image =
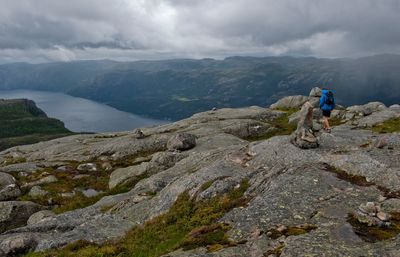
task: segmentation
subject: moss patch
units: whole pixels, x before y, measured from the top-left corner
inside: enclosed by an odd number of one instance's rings
[[[283,110],[279,110],[284,112],[286,112],[285,113],[276,119],[273,120],[269,122],[275,129],[274,129],[267,133],[266,134],[254,137],[247,138],[246,140],[251,141],[256,141],[265,140],[275,136],[285,135],[289,135],[295,131],[298,125],[294,124],[289,124],[289,116],[298,111],[298,109],[285,109]]]
[[[42,205],[53,207],[53,211],[56,213],[61,213],[72,210],[86,207],[92,205],[105,196],[123,193],[127,192],[135,186],[137,182],[146,177],[145,175],[137,178],[137,179],[116,187],[110,190],[108,187],[109,177],[111,171],[106,171],[99,169],[97,171],[83,172],[82,173],[76,170],[79,163],[72,162],[67,166],[71,167],[69,171],[58,171],[54,168],[46,168],[28,177],[18,177],[18,174],[14,174],[21,185],[37,180],[44,176],[53,175],[59,180],[56,182],[41,185],[42,189],[48,192],[48,194],[43,196],[33,197],[27,194],[28,192],[18,198],[18,200],[27,201],[32,201]],[[90,198],[84,196],[81,192],[77,192],[76,188],[84,190],[89,189],[93,189],[102,193]],[[69,197],[62,196],[63,193],[74,193]],[[101,163],[97,163],[97,168],[101,167]],[[77,175],[85,175],[80,177],[74,177]]]
[[[287,236],[285,237],[291,236],[295,236],[304,234],[308,233],[313,230],[317,229],[317,226],[310,224],[303,224],[305,225],[293,226],[289,226],[282,230],[279,230],[275,228],[269,230],[269,237],[273,239],[276,239],[282,236]]]
[[[273,248],[268,250],[264,255],[265,256],[271,256],[269,255],[277,256],[277,257],[281,256],[283,250],[285,246],[285,244],[281,243],[279,245]]]
[[[331,117],[333,118],[329,118],[330,127],[331,126],[337,126],[342,125],[345,121],[337,117]]]
[[[392,191],[387,188],[380,186],[377,185],[373,182],[369,182],[364,176],[358,175],[354,175],[350,174],[343,170],[338,169],[328,164],[325,164],[323,169],[326,171],[330,172],[335,174],[339,179],[347,181],[355,185],[361,186],[363,187],[376,186],[378,190],[380,190],[385,197],[390,198],[399,198],[400,196],[400,191]]]
[[[380,124],[376,125],[372,127],[372,131],[379,133],[388,133],[399,132],[400,130],[400,118],[395,118],[397,119],[391,119],[384,122]]]
[[[324,169],[324,170],[335,174],[339,179],[344,180],[356,185],[366,187],[376,185],[372,182],[368,182],[364,176],[356,175],[349,174],[343,170],[337,168],[327,164],[325,164]]]
[[[167,213],[161,215],[147,222],[142,226],[135,227],[120,241],[99,246],[84,242],[75,243],[62,249],[48,251],[28,254],[29,257],[80,256],[84,257],[93,256],[118,256],[153,257],[162,255],[180,248],[189,249],[195,248],[203,246],[208,247],[209,251],[219,250],[223,247],[234,245],[228,238],[225,233],[229,228],[229,226],[216,222],[227,212],[236,207],[242,206],[248,203],[249,199],[243,196],[249,185],[248,181],[244,180],[239,188],[235,189],[225,195],[215,197],[206,201],[196,201],[190,198],[189,194],[186,192],[180,195],[174,204]]]
[[[354,216],[355,215],[350,214],[347,220],[352,226],[355,233],[364,241],[372,243],[391,239],[397,236],[400,232],[400,220],[396,218],[391,218],[391,225],[388,227],[369,226],[365,224],[358,221]],[[393,217],[399,217],[398,213],[393,213]]]

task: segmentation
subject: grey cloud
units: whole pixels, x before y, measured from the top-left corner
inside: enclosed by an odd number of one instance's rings
[[[0,62],[27,60],[32,62],[83,59],[100,59],[105,58],[131,60],[144,58],[149,59],[184,57],[222,57],[239,54],[248,55],[311,55],[325,57],[336,57],[368,55],[382,53],[399,53],[400,45],[400,1],[396,0],[265,0],[141,0],[73,0],[65,1],[43,0],[20,0],[16,1],[0,0]]]

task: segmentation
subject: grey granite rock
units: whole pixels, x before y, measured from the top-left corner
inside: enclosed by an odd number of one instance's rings
[[[196,138],[194,135],[186,133],[180,133],[176,135],[175,135],[168,140],[167,145],[168,150],[179,150],[183,151],[184,150],[188,150],[196,146]]]
[[[14,177],[6,173],[0,172],[0,201],[5,201],[12,200],[16,198],[20,195],[21,195],[21,191]]]
[[[5,202],[0,202],[0,233],[17,227],[24,226],[31,215],[41,210],[45,209],[45,207],[31,202],[11,201]]]

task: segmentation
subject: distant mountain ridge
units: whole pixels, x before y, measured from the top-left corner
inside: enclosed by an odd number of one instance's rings
[[[152,61],[120,62],[105,60],[62,63],[28,64],[23,63],[0,65],[0,89],[30,89],[56,91],[101,102],[122,110],[154,118],[177,120],[214,107],[239,107],[255,105],[267,106],[284,96],[306,93],[315,86],[325,86],[334,89],[339,103],[346,105],[359,104],[375,100],[389,105],[400,102],[400,55],[378,55],[356,59],[321,59],[310,57],[229,57],[223,60],[205,59],[198,60],[190,59],[183,59]]]

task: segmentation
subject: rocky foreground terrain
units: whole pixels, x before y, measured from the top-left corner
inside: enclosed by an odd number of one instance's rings
[[[211,110],[174,123],[135,131],[109,134],[76,135],[31,145],[15,147],[0,153],[0,256],[26,255],[35,256],[202,256],[400,256],[400,133],[400,105],[387,106],[377,102],[360,106],[340,107],[334,112],[332,122],[336,125],[330,134],[321,130],[319,110],[314,109],[313,134],[317,137],[312,149],[303,149],[292,144],[297,122],[304,119],[304,113],[298,111],[306,101],[317,105],[319,91],[315,89],[307,96],[294,96],[284,98],[268,108],[255,107]]]

